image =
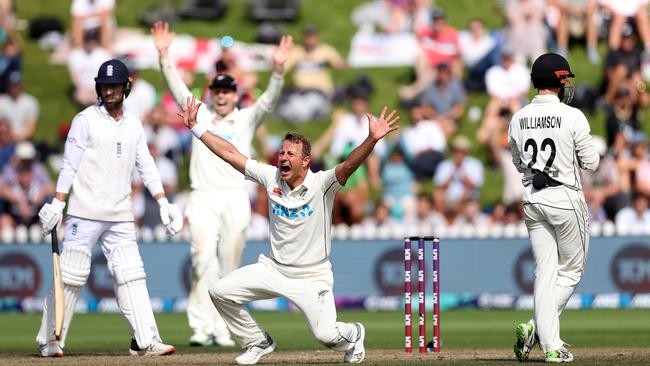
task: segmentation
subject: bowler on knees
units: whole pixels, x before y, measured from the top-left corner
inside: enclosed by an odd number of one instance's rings
[[[246,178],[264,186],[268,196],[271,247],[269,256],[260,255],[258,262],[238,269],[218,281],[209,291],[212,301],[239,343],[246,351],[234,360],[239,364],[256,364],[262,356],[272,352],[276,346],[275,342],[255,321],[245,306],[248,301],[284,297],[296,305],[304,314],[310,329],[318,341],[334,351],[345,352],[343,362],[360,363],[365,357],[364,341],[365,331],[362,324],[337,322],[333,291],[333,276],[330,260],[332,207],[336,193],[369,155],[377,142],[389,133],[397,129],[395,111],[386,116],[386,106],[377,121],[368,113],[369,136],[349,154],[347,158],[333,169],[314,173],[310,171],[311,153],[310,143],[304,136],[289,132],[284,138],[280,149],[278,167],[260,163],[241,154],[231,143],[208,131],[208,126],[195,120],[200,106],[193,97],[188,99],[182,114],[185,123],[208,148],[243,174]]]
[[[39,213],[45,236],[61,221],[67,197],[72,186],[68,208],[60,264],[65,302],[65,316],[60,342],[54,338],[54,323],[53,292],[49,292],[44,303],[42,322],[37,337],[41,355],[45,357],[61,357],[79,293],[87,281],[91,268],[91,249],[99,242],[109,270],[115,281],[115,294],[118,306],[130,326],[131,340],[129,355],[167,355],[176,351],[173,346],[162,343],[155,320],[146,285],[146,276],[136,241],[136,233],[130,195],[132,172],[136,168],[148,190],[160,205],[160,215],[169,235],[177,234],[182,228],[182,217],[177,206],[168,202],[152,157],[149,152],[141,121],[124,110],[123,101],[129,94],[131,84],[126,67],[121,61],[113,59],[102,63],[95,79],[98,103],[85,109],[75,116],[65,144],[63,162],[53,200],[43,206]]]
[[[536,264],[534,287],[534,317],[528,322],[516,326],[514,351],[518,361],[527,361],[530,350],[539,342],[545,356],[545,361],[556,363],[573,361],[573,356],[566,348],[561,338],[559,317],[583,275],[589,246],[588,211],[581,187],[579,169],[596,170],[599,164],[599,156],[593,145],[588,121],[581,111],[562,103],[569,103],[574,91],[569,79],[574,77],[567,61],[560,55],[548,53],[537,58],[532,67],[531,78],[538,93],[529,104],[513,115],[508,132],[513,162],[517,169],[523,173],[525,221],[528,231]]]
[[[187,312],[189,326],[194,330],[189,343],[193,346],[235,346],[226,325],[210,300],[208,289],[219,279],[239,267],[241,255],[244,247],[245,233],[251,218],[250,201],[246,191],[244,176],[214,154],[197,139],[193,139],[189,171],[191,190],[185,212],[191,237],[192,285],[188,299]],[[221,74],[214,77],[209,86],[212,96],[209,104],[204,104],[198,113],[198,121],[209,126],[211,132],[228,139],[243,155],[250,156],[253,150],[252,141],[256,130],[268,114],[274,110],[282,91],[285,62],[293,45],[291,36],[283,36],[280,43],[272,51],[273,72],[265,91],[252,106],[240,109],[236,107],[238,102],[237,83],[230,75]],[[178,106],[182,105],[191,94],[170,58],[169,50],[175,35],[170,29],[168,22],[158,21],[151,30],[153,40],[159,52],[161,70]]]

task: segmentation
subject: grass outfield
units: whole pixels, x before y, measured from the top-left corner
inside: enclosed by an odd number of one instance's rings
[[[384,312],[374,313],[355,311],[339,312],[340,321],[362,321],[366,327],[367,362],[379,364],[413,364],[435,359],[437,365],[450,364],[495,365],[516,363],[511,350],[514,326],[530,316],[529,311],[450,311],[442,313],[442,355],[403,355],[403,314],[398,312]],[[134,359],[121,356],[126,354],[129,338],[126,321],[118,314],[87,314],[75,316],[66,348],[66,357],[59,361],[36,358],[34,338],[40,322],[40,315],[2,314],[0,318],[0,364],[49,364],[53,362],[66,365],[87,364],[132,364]],[[573,345],[571,349],[576,356],[576,364],[595,365],[625,364],[630,365],[647,365],[650,358],[650,310],[569,310],[562,316],[562,337]],[[313,339],[300,313],[274,313],[256,312],[256,318],[278,343],[278,350],[266,361],[276,363],[339,363],[342,356],[327,350]],[[165,341],[177,346],[177,354],[168,358],[139,359],[137,364],[201,364],[232,363],[238,349],[229,348],[191,348],[185,345],[190,334],[184,314],[157,314],[157,321]],[[531,361],[541,361],[541,352],[537,349],[531,356]],[[432,328],[428,325],[429,337]]]

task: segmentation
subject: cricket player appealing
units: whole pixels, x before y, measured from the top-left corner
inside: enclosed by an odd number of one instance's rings
[[[208,289],[219,279],[239,267],[246,231],[251,219],[250,202],[245,187],[244,176],[210,151],[201,141],[193,138],[190,171],[191,192],[185,213],[189,226],[191,241],[191,254],[193,271],[192,282],[187,308],[188,322],[194,333],[190,339],[190,346],[235,346],[228,328],[210,300]],[[212,95],[211,105],[206,104],[199,109],[197,119],[208,127],[211,132],[229,141],[243,154],[250,158],[255,131],[266,115],[274,110],[280,98],[284,81],[284,64],[293,46],[292,36],[284,36],[277,47],[272,50],[273,72],[266,90],[253,106],[241,109],[236,108],[239,99],[236,80],[227,75],[217,75],[210,84]],[[178,106],[182,105],[191,94],[169,57],[168,50],[174,38],[166,22],[157,22],[150,30],[159,53],[161,70]]]
[[[44,205],[39,213],[45,236],[61,221],[66,199],[72,186],[67,214],[60,264],[65,302],[65,316],[60,342],[54,339],[55,320],[52,289],[48,294],[44,303],[42,322],[37,338],[42,357],[61,357],[79,293],[90,273],[91,250],[98,241],[107,261],[108,269],[115,281],[115,294],[119,308],[130,325],[131,339],[130,355],[166,355],[175,352],[174,347],[162,343],[154,317],[146,284],[146,276],[136,241],[136,231],[130,195],[132,174],[135,167],[148,190],[160,205],[160,216],[169,236],[181,231],[183,221],[178,207],[167,200],[153,159],[149,152],[141,121],[124,110],[123,101],[129,95],[130,83],[126,66],[120,60],[108,60],[101,65],[95,79],[98,104],[88,107],[74,117],[65,145],[63,163],[52,202]]]
[[[246,351],[234,360],[239,364],[255,364],[263,356],[273,351],[276,345],[269,335],[262,330],[245,307],[248,301],[284,297],[293,303],[304,313],[311,331],[318,340],[330,349],[345,353],[344,362],[361,363],[365,355],[364,342],[365,330],[361,323],[344,323],[336,321],[336,311],[333,293],[333,276],[330,262],[332,205],[337,192],[346,182],[352,173],[363,163],[379,140],[389,133],[397,129],[395,111],[386,116],[386,106],[376,122],[368,113],[369,136],[349,154],[347,158],[333,169],[314,173],[310,171],[311,149],[309,141],[301,135],[289,133],[285,136],[280,149],[278,167],[260,163],[241,154],[230,142],[208,131],[209,125],[197,122],[197,113],[201,108],[191,96],[182,112],[184,123],[209,149],[244,175],[248,179],[264,186],[268,196],[271,248],[269,258],[261,254],[257,263],[240,268],[218,281],[209,291],[213,303],[240,344]]]
[[[525,222],[528,230],[536,263],[534,289],[534,317],[530,322],[519,324],[516,328],[515,354],[519,361],[526,361],[531,348],[539,342],[544,353],[546,362],[571,362],[573,357],[561,339],[559,317],[583,275],[589,245],[588,212],[581,186],[579,169],[596,170],[599,163],[599,156],[592,143],[589,123],[581,111],[562,103],[569,103],[574,91],[568,78],[574,77],[566,60],[560,55],[548,53],[536,59],[532,66],[531,77],[534,87],[539,90],[532,102],[513,115],[508,133],[513,163],[518,170],[523,173]]]

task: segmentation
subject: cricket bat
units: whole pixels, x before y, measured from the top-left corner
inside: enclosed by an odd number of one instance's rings
[[[56,225],[51,232],[52,256],[53,261],[54,295],[55,317],[55,328],[54,333],[56,340],[60,340],[63,325],[65,306],[63,289],[60,268],[60,256]]]

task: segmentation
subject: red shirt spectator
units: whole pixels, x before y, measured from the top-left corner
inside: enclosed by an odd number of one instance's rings
[[[446,23],[445,14],[441,9],[435,9],[432,15],[433,20],[431,28],[425,28],[418,31],[418,35],[420,40],[420,46],[428,61],[431,66],[436,66],[441,63],[452,64],[460,55],[460,49],[459,34],[457,30]]]

